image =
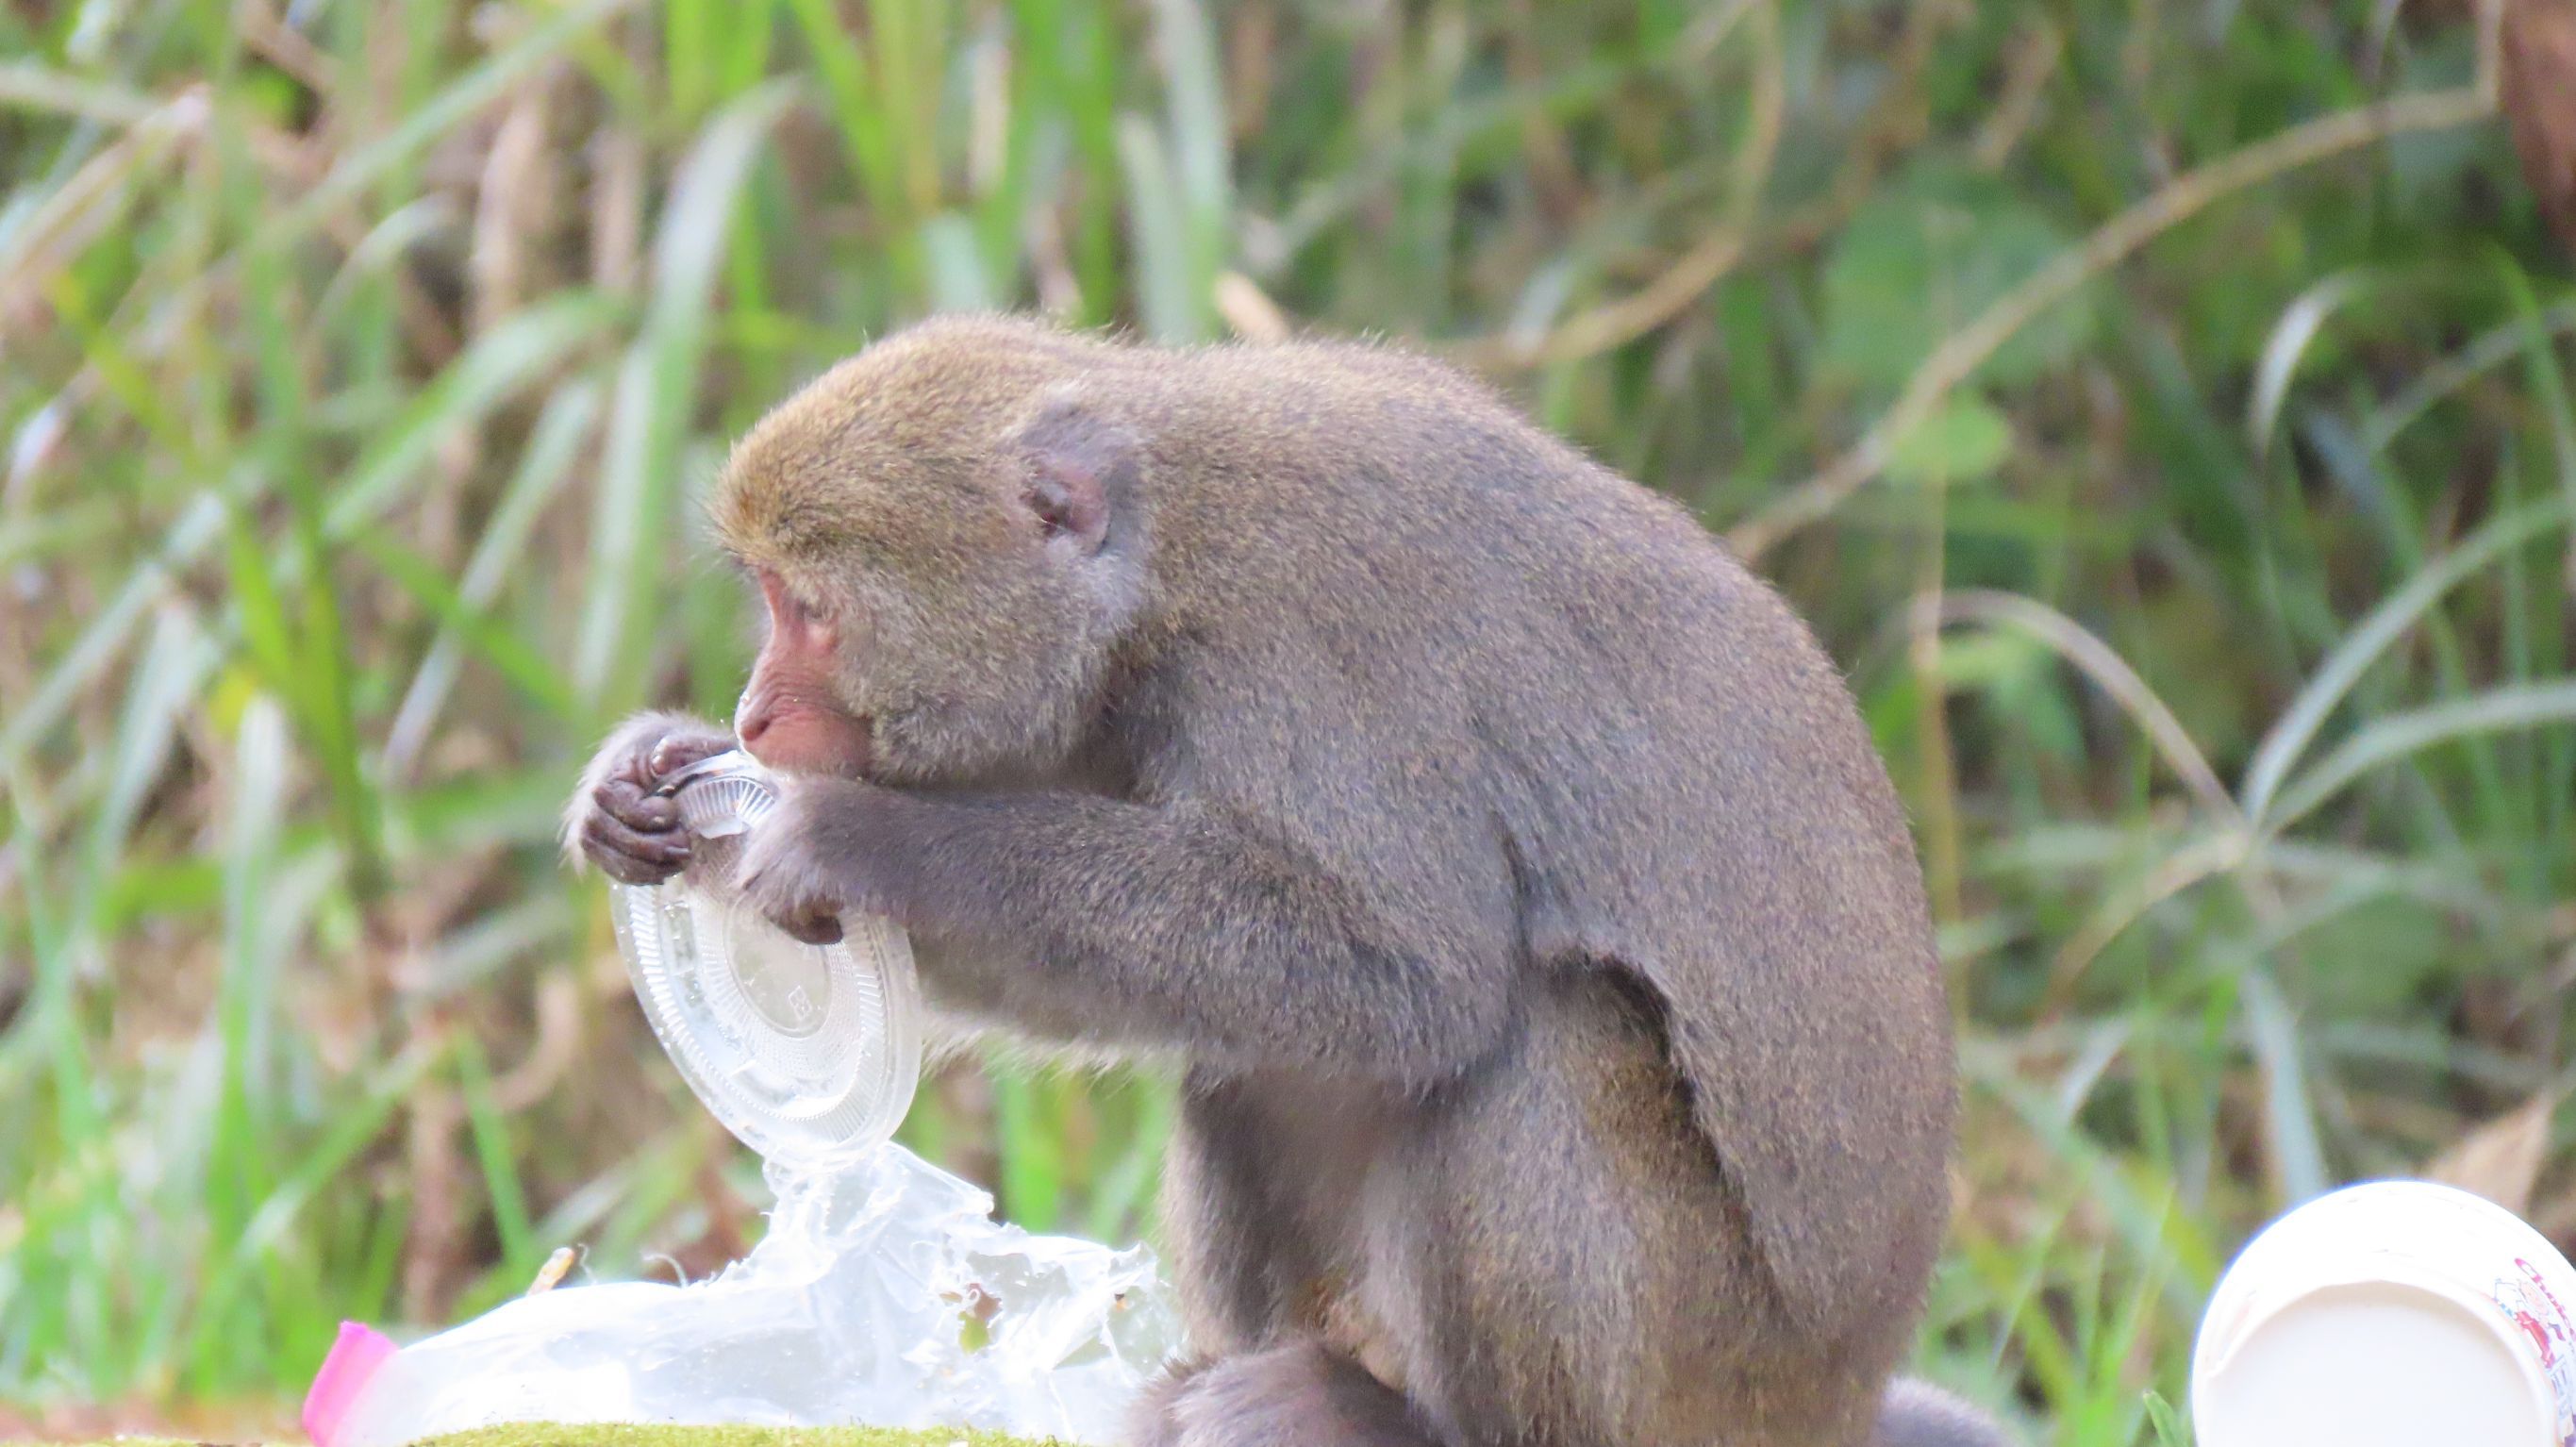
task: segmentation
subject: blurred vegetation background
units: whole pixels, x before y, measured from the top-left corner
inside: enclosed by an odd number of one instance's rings
[[[1844,661],[1916,820],[1962,1019],[1966,1103],[1954,1239],[1924,1332],[1923,1366],[2064,1445],[2156,1440],[2208,1288],[2236,1242],[2284,1204],[2360,1175],[2431,1172],[2476,1186],[2576,1242],[2564,1031],[2576,968],[2576,683],[2570,676],[2576,290],[2547,220],[2576,221],[2576,9],[2567,1],[1646,0],[1642,3],[1104,0],[85,0],[0,7],[0,1397],[0,1430],[281,1421],[341,1317],[442,1324],[520,1289],[555,1245],[581,1241],[600,1275],[711,1271],[759,1229],[757,1171],[676,1083],[628,1000],[598,891],[559,866],[553,822],[578,766],[612,719],[649,701],[727,713],[747,659],[741,591],[701,544],[695,508],[728,440],[801,380],[879,332],[938,309],[1024,307],[1169,340],[1381,332],[1457,357],[1610,463],[1690,503],[1782,583]],[[932,1083],[906,1137],[995,1189],[1012,1219],[1117,1239],[1147,1232],[1167,1083],[966,1064]]]

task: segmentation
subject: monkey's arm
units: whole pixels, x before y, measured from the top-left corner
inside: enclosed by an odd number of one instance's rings
[[[801,780],[746,850],[740,880],[752,903],[782,921],[848,909],[870,910],[1031,963],[991,1004],[1036,1023],[1072,1020],[1117,1043],[1181,1045],[1241,1065],[1288,1065],[1423,1084],[1450,1077],[1483,1056],[1501,1038],[1509,1013],[1509,974],[1500,943],[1465,922],[1399,916],[1317,862],[1262,837],[1238,818],[1204,803],[1136,804],[1065,792],[967,796],[919,794],[838,780]]]

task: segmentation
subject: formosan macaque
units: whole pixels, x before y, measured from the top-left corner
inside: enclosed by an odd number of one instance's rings
[[[1900,810],[1838,674],[1792,612],[1675,505],[1590,462],[1448,369],[1391,349],[1343,344],[1163,351],[981,318],[930,323],[880,342],[816,380],[739,441],[712,501],[715,530],[765,598],[769,631],[734,721],[740,743],[791,782],[740,861],[738,887],[800,937],[829,939],[843,910],[887,913],[911,930],[926,991],[950,1020],[1085,1046],[1165,1052],[1186,1070],[1164,1211],[1199,1362],[1149,1394],[1133,1436],[1148,1447],[1630,1447],[1992,1443],[1993,1424],[1920,1384],[1888,1382],[1910,1341],[1945,1220],[1954,1059],[1918,867]],[[572,804],[568,837],[618,879],[667,878],[689,850],[656,781],[735,738],[686,717],[646,715],[609,739]]]

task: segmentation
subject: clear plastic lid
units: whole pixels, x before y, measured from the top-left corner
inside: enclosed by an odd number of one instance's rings
[[[655,887],[611,884],[615,930],[640,1004],[664,1048],[697,1095],[726,1127],[767,1160],[792,1170],[822,1169],[865,1155],[890,1138],[911,1105],[920,1070],[919,1005],[909,938],[889,919],[854,914],[843,918],[843,940],[824,947],[798,942],[732,896],[728,887],[743,838],[776,803],[777,787],[758,763],[737,750],[683,770],[674,796],[682,823],[696,839],[686,871]]]

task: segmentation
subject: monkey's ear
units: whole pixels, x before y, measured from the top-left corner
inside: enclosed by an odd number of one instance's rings
[[[1108,521],[1107,499],[1100,478],[1078,465],[1057,460],[1041,464],[1027,492],[1027,501],[1049,537],[1070,537],[1084,554],[1096,552],[1105,540]]]
[[[1100,552],[1132,494],[1137,448],[1133,435],[1120,425],[1071,400],[1058,400],[1045,405],[1020,434],[1019,444],[1027,470],[1025,500],[1050,538],[1067,537],[1084,557]]]

